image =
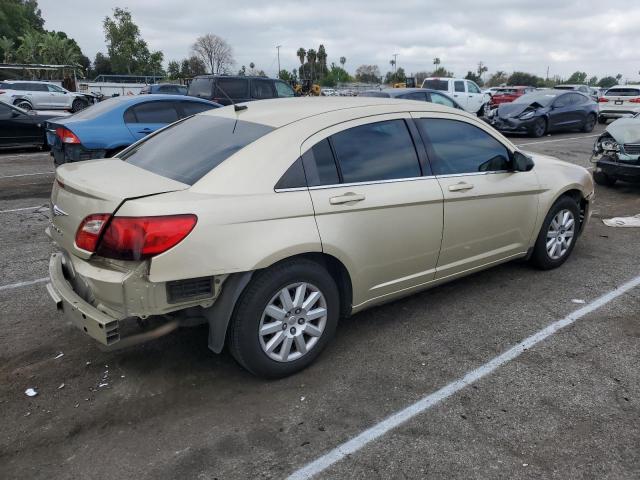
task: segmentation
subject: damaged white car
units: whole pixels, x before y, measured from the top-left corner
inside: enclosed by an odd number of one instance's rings
[[[637,183],[640,182],[640,114],[636,114],[634,117],[618,119],[609,125],[604,133],[596,140],[593,151],[592,160],[595,164],[594,177],[595,182],[601,185],[612,186],[619,180]]]

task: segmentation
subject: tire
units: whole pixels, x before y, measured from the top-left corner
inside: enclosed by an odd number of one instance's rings
[[[88,103],[87,102],[80,99],[75,99],[74,101],[73,99],[71,111],[75,113],[88,107]]]
[[[481,106],[481,107],[476,113],[477,116],[480,117],[486,117],[489,110],[490,110],[489,103],[486,103]]]
[[[614,186],[617,181],[616,177],[612,177],[601,171],[595,172],[593,174],[594,181],[599,185],[610,187]]]
[[[281,378],[302,370],[314,361],[334,336],[339,316],[339,293],[333,278],[321,264],[306,259],[284,261],[265,270],[257,272],[240,297],[231,320],[227,339],[229,350],[238,363],[254,375],[267,378]],[[301,290],[307,292],[301,296],[311,302],[311,296],[320,293],[316,300],[304,309],[302,301],[297,301]],[[292,304],[287,305],[280,300],[285,289],[288,293]],[[326,315],[317,317],[323,307]],[[267,307],[276,315],[267,314]],[[299,346],[304,341],[304,353]],[[267,333],[261,334],[261,329]]]
[[[556,201],[549,211],[543,223],[534,247],[533,253],[530,260],[532,264],[543,270],[547,270],[559,267],[565,262],[570,255],[576,243],[580,227],[580,210],[578,204],[571,197],[563,196]],[[573,221],[570,227],[568,220]],[[565,223],[559,222],[560,217]],[[567,236],[570,231],[571,237]]]
[[[547,131],[547,120],[541,117],[536,120],[533,125],[530,131],[531,136],[536,137],[534,138],[539,138],[545,135]]]
[[[607,124],[608,119],[601,116],[599,116],[598,119],[598,123],[601,124]]]
[[[32,105],[27,101],[25,100],[16,100],[18,101],[14,102],[14,106],[16,106],[23,109],[28,111],[33,109]]]
[[[589,114],[586,119],[581,132],[588,133],[592,132],[595,126],[597,120],[597,116],[594,114]]]

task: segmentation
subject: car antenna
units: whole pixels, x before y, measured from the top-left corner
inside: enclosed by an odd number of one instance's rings
[[[220,90],[223,94],[231,103],[234,107],[234,111],[237,112],[245,110],[249,109],[247,105],[238,105],[234,102],[232,98],[228,96],[228,95],[222,87],[220,87],[219,83],[216,83],[216,88]]]

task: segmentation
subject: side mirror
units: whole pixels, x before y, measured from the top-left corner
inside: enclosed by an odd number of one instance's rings
[[[520,172],[526,172],[532,170],[535,164],[532,159],[528,156],[519,151],[515,151],[513,155],[512,165],[513,167],[513,171]]]

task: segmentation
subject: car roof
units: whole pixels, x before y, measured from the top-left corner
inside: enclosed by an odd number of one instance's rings
[[[216,78],[239,79],[256,79],[271,80],[275,81],[280,79],[268,77],[255,75],[227,75],[207,74],[202,75],[198,75],[194,77],[194,79],[201,78]],[[282,81],[284,80],[279,80]]]
[[[296,97],[292,98],[269,99],[240,104],[248,108],[236,112],[233,105],[204,112],[200,115],[222,116],[271,126],[277,128],[308,118],[342,110],[353,109],[365,109],[369,107],[388,107],[389,113],[398,112],[398,106],[407,105],[402,111],[418,111],[446,112],[451,113],[452,109],[438,104],[409,100],[378,97]]]
[[[134,95],[113,97],[107,100],[111,101],[113,105],[119,104],[128,105],[132,105],[156,100],[179,101],[192,101],[202,103],[207,103],[212,104],[213,102],[195,97],[170,95],[168,94],[150,94],[148,95]]]
[[[13,79],[15,80],[2,80],[3,83],[23,83],[42,84],[51,84],[55,83],[54,81],[36,80],[17,80]]]

